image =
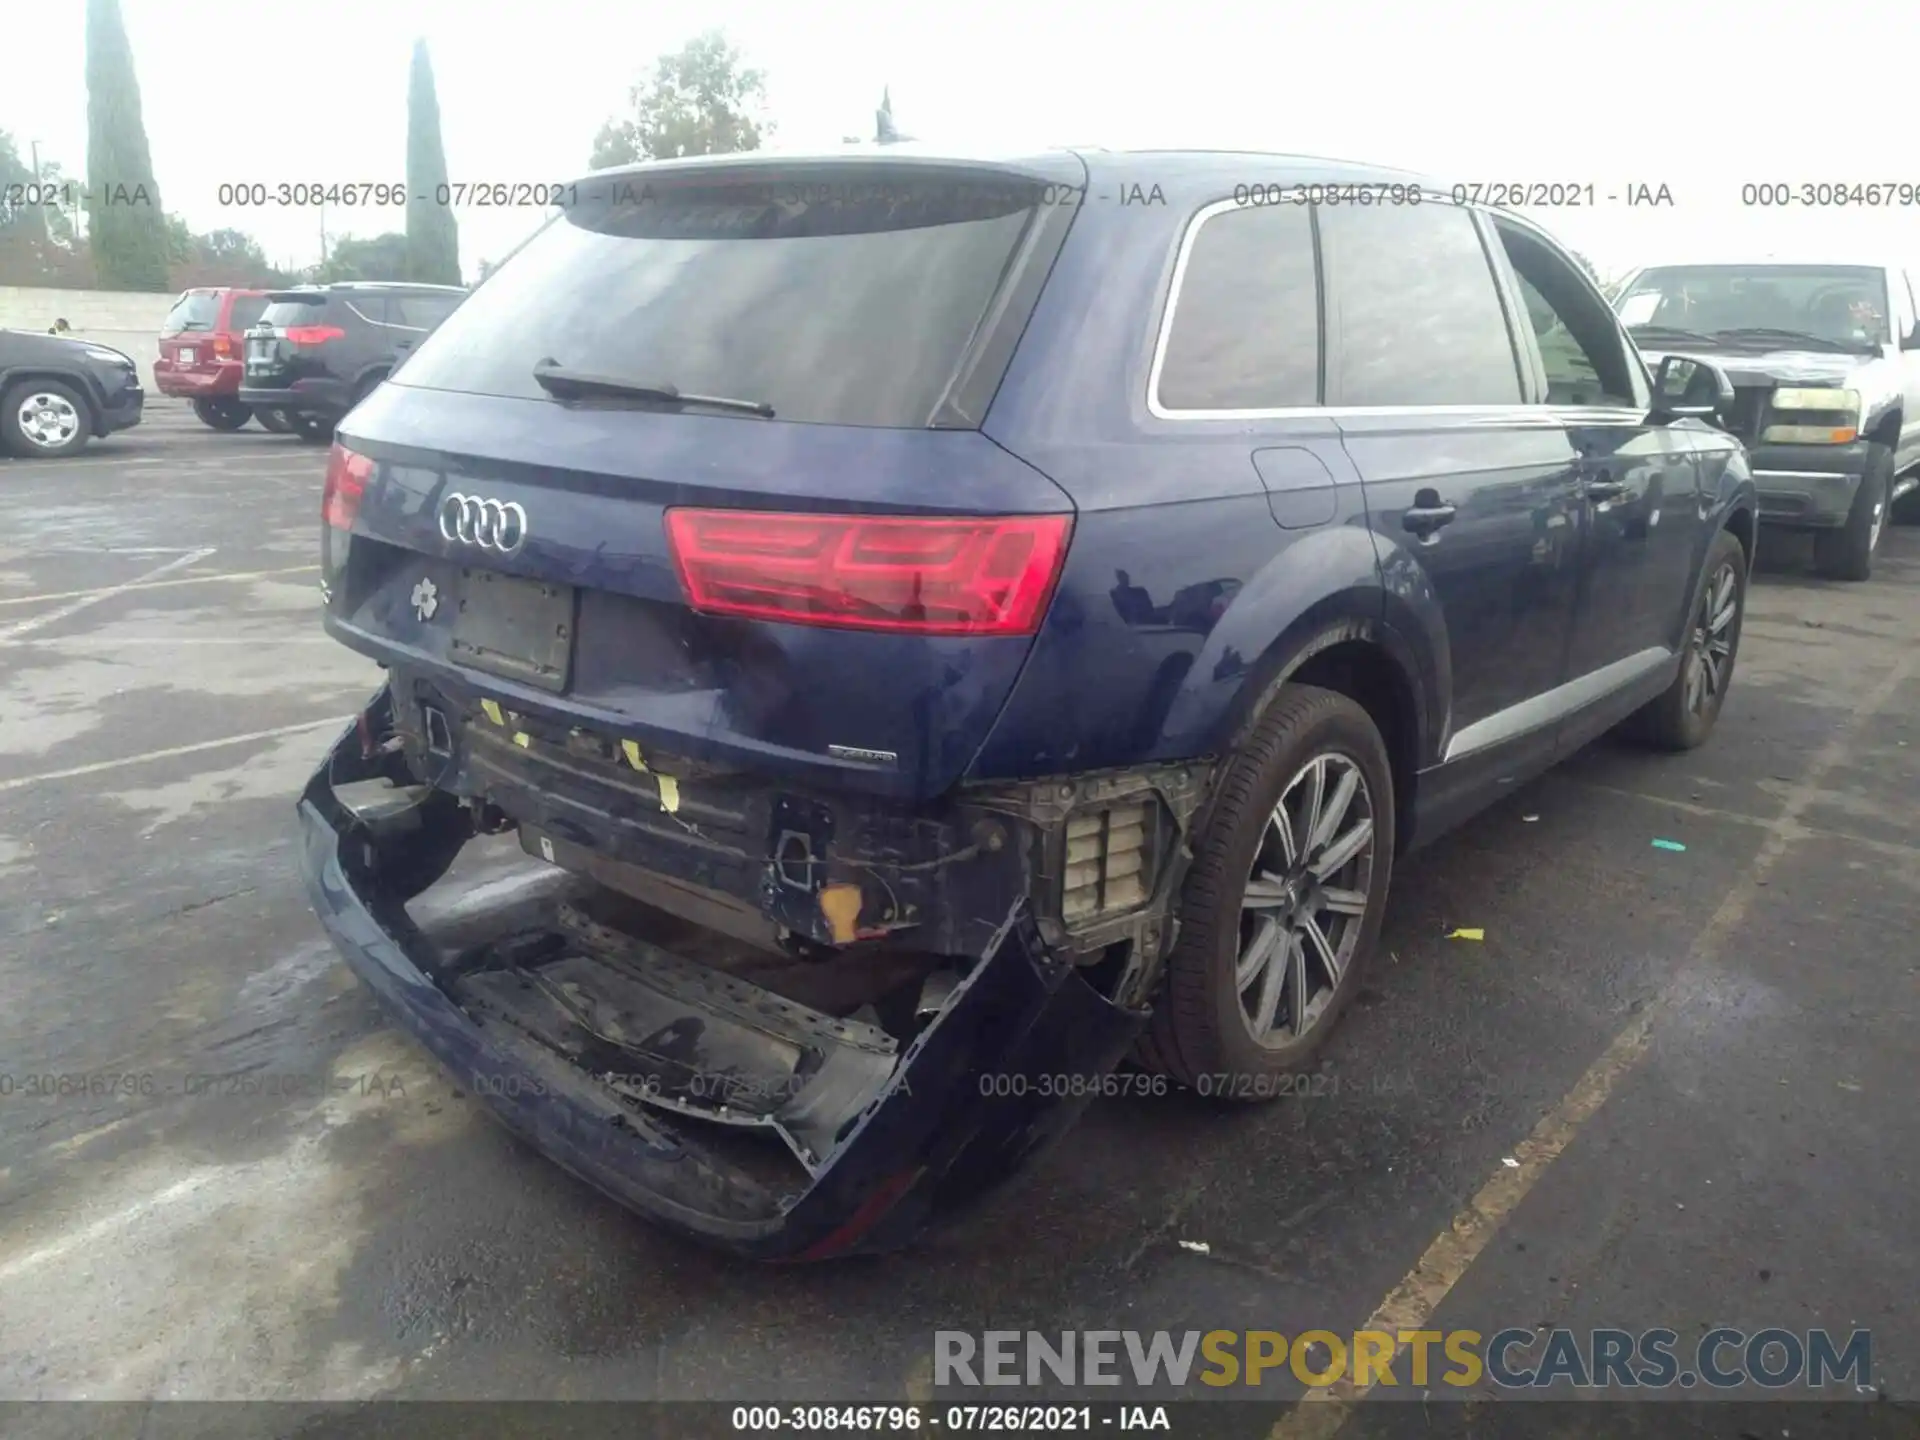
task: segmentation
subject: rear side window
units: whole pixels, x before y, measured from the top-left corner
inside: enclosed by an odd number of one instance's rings
[[[390,296],[387,323],[420,330],[432,330],[448,317],[465,297],[456,295],[410,294]]]
[[[263,311],[260,323],[266,326],[281,328],[318,323],[325,313],[326,301],[324,296],[316,295],[310,299],[290,300],[278,300],[270,302]]]
[[[220,296],[212,293],[195,293],[183,296],[178,300],[162,322],[161,333],[167,335],[193,331],[209,331],[214,329],[218,319]]]
[[[1193,230],[1160,363],[1156,394],[1160,407],[1177,411],[1211,411],[1313,406],[1319,403],[1321,353],[1318,287],[1312,218],[1305,206],[1221,209],[1205,215]]]
[[[231,298],[226,329],[231,332],[241,332],[259,323],[266,306],[265,297],[260,295],[238,295]]]
[[[1353,407],[1518,404],[1521,398],[1518,362],[1488,256],[1468,210],[1436,200],[1415,206],[1323,206],[1319,216],[1322,239],[1331,260],[1332,302],[1328,317],[1338,336],[1328,375],[1329,404]]]
[[[393,307],[393,299],[381,291],[364,291],[338,294],[333,299],[333,318],[337,324],[355,320],[377,324],[393,323],[390,311]]]
[[[779,420],[914,429],[932,424],[1039,208],[1041,186],[1012,175],[889,173],[883,182],[864,171],[860,180],[711,179],[702,184],[603,183],[547,227],[471,293],[419,349],[400,379],[409,386],[548,401],[532,373],[548,358],[567,369],[771,405]]]

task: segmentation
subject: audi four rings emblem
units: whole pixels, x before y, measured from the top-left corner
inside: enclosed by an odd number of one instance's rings
[[[504,555],[514,554],[523,546],[527,533],[527,514],[519,503],[472,496],[456,492],[445,496],[438,509],[438,529],[447,542],[469,545]]]

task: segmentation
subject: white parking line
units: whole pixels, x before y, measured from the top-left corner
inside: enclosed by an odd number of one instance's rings
[[[234,572],[154,581],[143,578],[117,586],[103,589],[85,590],[0,598],[0,607],[76,599],[104,598],[128,592],[197,584],[252,580],[315,571],[320,568],[316,563],[247,572]],[[10,632],[0,633],[0,640],[7,639]],[[36,618],[65,618],[57,616]]]
[[[217,547],[206,547],[190,551],[145,573],[134,580],[83,595],[66,604],[44,614],[32,617],[0,632],[0,644],[8,643],[31,631],[67,618],[95,604],[156,580],[160,576],[202,560],[214,553]]]
[[[49,772],[0,780],[0,793],[40,783],[91,775],[114,769],[235,745],[270,739],[328,727],[342,727],[355,717],[346,715],[229,736],[218,739],[171,747]]]

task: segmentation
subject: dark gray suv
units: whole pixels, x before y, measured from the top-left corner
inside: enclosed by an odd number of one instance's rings
[[[331,437],[333,425],[380,384],[407,355],[462,302],[467,292],[459,287],[407,283],[353,282],[272,292],[259,324],[247,330],[239,402],[258,411],[283,415],[304,441],[322,444]]]

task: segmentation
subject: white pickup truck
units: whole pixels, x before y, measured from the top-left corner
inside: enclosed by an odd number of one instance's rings
[[[1748,448],[1765,525],[1815,533],[1818,568],[1833,579],[1866,580],[1887,519],[1920,520],[1920,265],[1878,260],[1791,262],[1771,258],[1750,263],[1724,261],[1648,266],[1627,277],[1614,307],[1652,369],[1669,353],[1711,359],[1729,374],[1737,397],[1724,423]]]

